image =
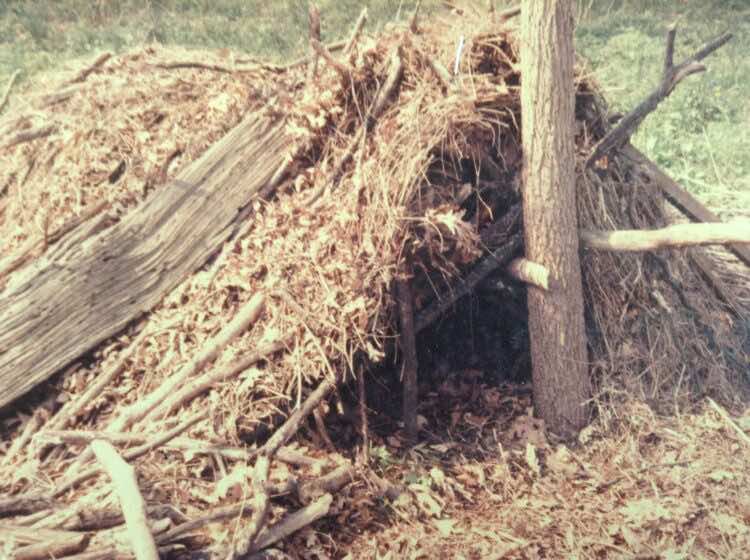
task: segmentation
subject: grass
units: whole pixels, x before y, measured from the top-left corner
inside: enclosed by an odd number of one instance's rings
[[[664,28],[678,18],[677,60],[694,50],[698,45],[728,29],[736,34],[734,40],[706,60],[709,72],[688,78],[643,124],[633,142],[665,168],[673,177],[712,206],[723,209],[750,207],[750,104],[745,90],[750,80],[750,43],[750,3],[746,0],[579,0],[578,48],[600,82],[614,110],[628,111],[657,84],[663,58]],[[307,0],[131,0],[0,0],[0,88],[17,68],[22,70],[19,91],[30,78],[60,65],[64,61],[106,50],[118,52],[152,41],[203,48],[229,48],[274,61],[287,60],[304,52],[307,38]],[[369,7],[369,30],[410,15],[416,1],[396,0],[319,0],[324,41],[345,36],[363,6]],[[428,10],[438,8],[438,0],[424,2]]]

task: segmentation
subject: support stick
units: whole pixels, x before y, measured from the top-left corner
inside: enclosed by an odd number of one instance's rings
[[[156,544],[148,526],[145,503],[138,487],[135,469],[124,461],[113,446],[109,442],[98,440],[91,443],[91,449],[111,479],[122,509],[133,552],[137,560],[158,560],[159,556]]]
[[[416,342],[414,322],[413,297],[410,285],[407,278],[398,278],[396,282],[396,295],[399,307],[400,327],[400,345],[403,356],[402,360],[403,404],[403,416],[406,438],[410,446],[416,444],[418,437],[417,413],[418,399],[417,371],[418,367],[416,348]]]

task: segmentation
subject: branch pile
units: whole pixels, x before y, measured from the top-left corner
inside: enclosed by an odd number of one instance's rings
[[[235,557],[262,549],[303,526],[346,507],[344,487],[354,479],[354,469],[339,453],[304,447],[297,436],[311,414],[319,421],[309,431],[330,444],[321,407],[359,368],[384,360],[399,319],[392,290],[395,279],[411,282],[417,332],[446,311],[452,290],[467,294],[487,273],[523,256],[518,192],[521,166],[518,45],[508,22],[501,26],[467,20],[419,24],[420,34],[401,27],[376,37],[358,32],[339,58],[314,39],[315,69],[241,65],[180,51],[150,49],[100,60],[71,85],[40,95],[9,113],[0,123],[0,235],[9,290],[25,264],[65,238],[66,225],[106,211],[105,227],[136,206],[249,112],[272,109],[285,116],[287,133],[299,147],[272,203],[254,202],[253,215],[206,268],[186,280],[149,314],[81,361],[2,419],[5,451],[0,470],[0,511],[20,534],[26,529],[60,531],[59,541],[75,543],[66,532],[94,532],[92,541],[77,546],[106,557],[131,554],[126,531],[150,532],[154,543],[142,555],[208,548]],[[742,361],[734,322],[690,263],[688,251],[635,254],[584,253],[583,262],[593,371],[604,399],[626,385],[655,398],[685,396],[694,385],[727,391]],[[667,227],[659,195],[625,160],[611,154],[607,164],[586,170],[586,157],[607,131],[607,116],[593,84],[579,75],[577,105],[581,227],[601,230]],[[117,493],[125,485],[142,493],[135,520],[121,513]],[[672,382],[685,362],[692,367],[676,392]],[[465,47],[456,59],[456,46],[465,35]]]

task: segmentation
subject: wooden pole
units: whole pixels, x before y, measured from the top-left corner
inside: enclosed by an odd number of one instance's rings
[[[750,221],[738,221],[729,223],[689,224],[678,224],[655,230],[631,230],[601,231],[581,230],[580,234],[582,244],[587,247],[593,249],[616,251],[648,251],[666,248],[676,248],[705,245],[722,245],[735,243],[750,244]]]

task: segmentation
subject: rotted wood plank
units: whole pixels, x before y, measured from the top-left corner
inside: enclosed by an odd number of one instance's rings
[[[130,322],[153,308],[188,275],[200,268],[232,233],[239,211],[255,197],[265,197],[271,194],[275,174],[288,160],[291,142],[285,136],[283,120],[250,115],[188,167],[170,184],[159,190],[115,225],[103,231],[100,221],[84,224],[21,273],[24,279],[7,288],[0,299],[0,408],[12,402],[70,363],[120,331]]]

